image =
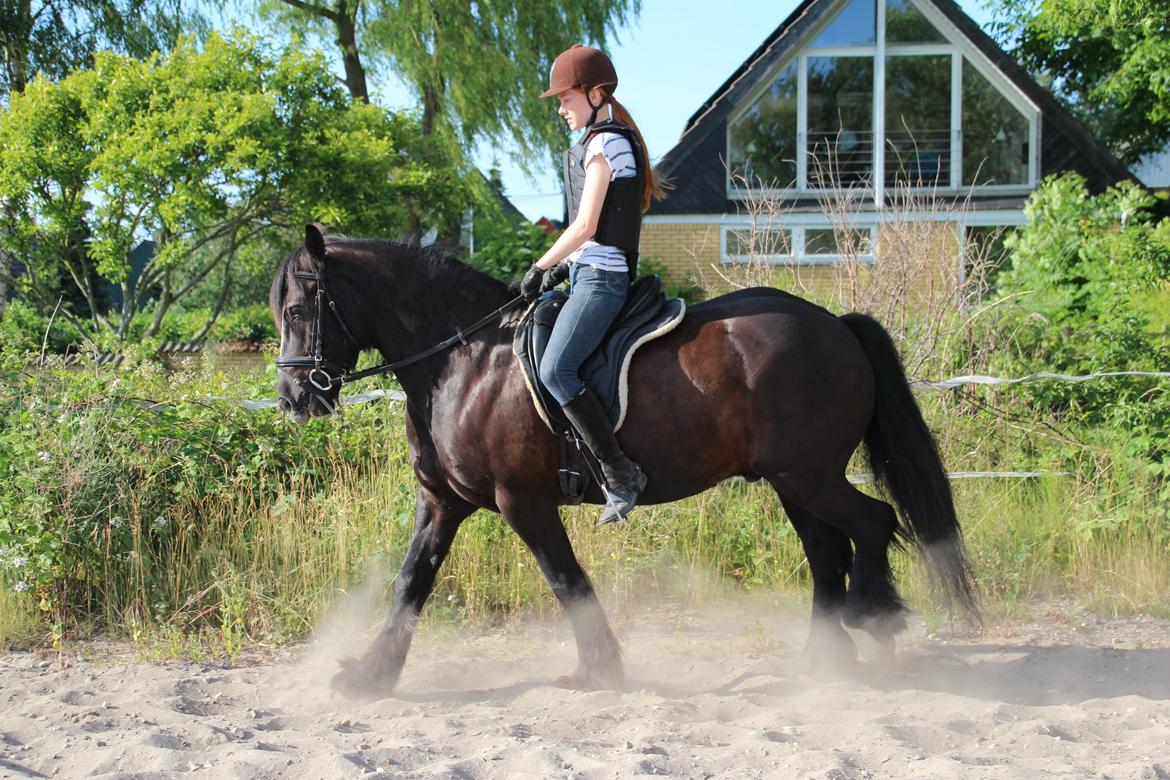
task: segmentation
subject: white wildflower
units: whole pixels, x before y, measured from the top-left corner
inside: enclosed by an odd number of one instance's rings
[[[162,528],[166,526],[168,521],[165,516],[161,515],[155,517],[153,521],[153,525],[157,528]]]
[[[43,462],[48,462],[52,459],[52,455],[46,451],[39,451],[37,454],[39,459]]]
[[[115,515],[110,519],[109,524],[111,528],[116,529],[121,528],[124,524],[124,520],[121,516]]]
[[[27,557],[21,556],[17,556],[12,558],[11,563],[14,568],[21,568],[25,567],[28,563]]]
[[[132,550],[126,553],[126,558],[133,560],[140,558],[138,551]]]
[[[16,583],[13,587],[14,592],[19,593],[27,591],[32,587],[26,582],[22,581]]]

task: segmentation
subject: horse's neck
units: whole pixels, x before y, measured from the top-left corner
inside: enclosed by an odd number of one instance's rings
[[[489,277],[460,268],[453,263],[439,264],[405,253],[379,265],[387,270],[378,275],[366,292],[374,301],[375,316],[376,346],[387,361],[398,361],[422,352],[459,333],[506,302],[507,294],[503,286]],[[452,354],[449,348],[397,373],[405,391],[421,402],[441,378],[450,373],[447,369]],[[477,342],[483,334],[476,334]],[[492,322],[487,328],[497,327]]]

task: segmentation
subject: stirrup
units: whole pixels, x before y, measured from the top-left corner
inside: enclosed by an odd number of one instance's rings
[[[599,518],[598,525],[604,525],[614,523],[625,523],[629,513],[636,505],[637,499],[647,483],[647,477],[635,463],[635,477],[634,484],[618,486],[630,492],[629,498],[614,494],[603,481],[599,480],[600,486],[605,497],[605,508]]]

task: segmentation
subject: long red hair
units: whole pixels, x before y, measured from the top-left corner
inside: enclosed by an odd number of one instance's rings
[[[665,196],[663,186],[650,163],[649,153],[642,135],[628,110],[610,94],[611,86],[600,87],[605,95],[604,101],[612,105],[614,119],[631,128],[640,146],[642,158],[640,162],[645,173],[642,206],[643,214],[649,209],[652,199],[662,200]]]

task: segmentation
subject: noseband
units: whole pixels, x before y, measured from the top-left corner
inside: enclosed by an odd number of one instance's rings
[[[328,292],[325,284],[323,268],[314,262],[314,270],[310,272],[294,271],[294,278],[316,281],[317,285],[313,330],[313,356],[278,357],[274,362],[278,369],[293,368],[311,368],[306,378],[289,377],[300,387],[309,385],[320,393],[311,390],[326,406],[330,406],[321,394],[337,386],[366,377],[394,371],[425,359],[458,343],[467,344],[466,337],[490,323],[511,308],[524,300],[523,296],[517,296],[465,329],[457,328],[456,334],[428,349],[402,360],[381,365],[351,374],[343,367],[333,364],[338,370],[336,374],[330,374],[331,361],[323,356],[322,323],[325,306],[329,308],[349,341],[360,351],[360,346],[345,323],[332,297]]]

